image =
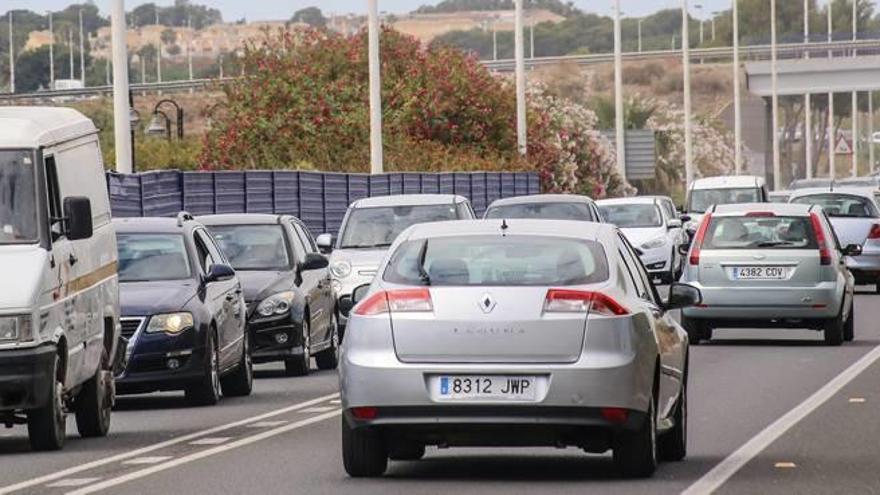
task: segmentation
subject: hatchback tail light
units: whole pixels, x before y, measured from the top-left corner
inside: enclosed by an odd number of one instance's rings
[[[545,313],[588,313],[607,316],[620,316],[629,314],[628,310],[611,297],[601,292],[558,289],[550,289],[547,293],[543,309]]]
[[[381,291],[374,294],[356,306],[353,311],[355,315],[370,316],[388,313],[433,312],[433,305],[430,292],[427,288],[419,288],[415,289],[408,289]]]
[[[817,213],[811,213],[810,216],[813,229],[820,255],[820,265],[831,265],[831,254],[828,241],[820,219]]]
[[[873,224],[870,230],[867,238],[870,239],[880,239],[880,224]]]
[[[694,237],[693,244],[689,260],[690,265],[694,266],[699,265],[701,250],[702,245],[707,231],[712,218],[712,213],[707,213],[704,217]]]

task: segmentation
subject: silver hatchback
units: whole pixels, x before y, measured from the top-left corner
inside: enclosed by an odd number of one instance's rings
[[[423,457],[426,446],[573,446],[598,454],[613,448],[614,461],[626,476],[650,476],[659,459],[680,460],[686,455],[687,335],[668,311],[700,302],[699,291],[683,284],[672,285],[670,298],[661,302],[639,258],[617,228],[607,224],[543,220],[486,220],[427,224],[410,227],[396,239],[371,286],[357,288],[339,374],[343,407],[343,458],[346,471],[353,476],[378,476],[385,472],[388,460],[414,460]]]
[[[862,249],[858,245],[840,246],[824,211],[819,206],[795,204],[762,203],[757,204],[724,205],[711,208],[703,218],[691,246],[682,280],[699,288],[703,295],[702,304],[683,310],[682,321],[694,344],[711,339],[713,328],[726,327],[760,328],[764,327],[807,328],[823,331],[826,342],[832,346],[854,338],[853,322],[854,278],[845,265],[845,257],[858,254]]]

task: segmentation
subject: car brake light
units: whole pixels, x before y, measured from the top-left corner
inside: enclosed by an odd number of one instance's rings
[[[369,316],[387,313],[422,312],[433,312],[433,305],[430,292],[427,288],[418,288],[416,289],[406,289],[382,291],[375,293],[355,307],[353,311],[356,315]]]
[[[831,254],[822,224],[817,213],[811,213],[810,216],[813,229],[820,254],[820,265],[831,265]]]
[[[776,217],[775,213],[767,211],[756,211],[754,212],[750,212],[746,213],[745,217]]]
[[[867,238],[870,239],[880,239],[880,224],[873,224],[870,230]]]
[[[695,235],[689,259],[689,263],[694,266],[699,265],[702,244],[711,221],[712,215],[711,213],[707,213],[704,217]]]
[[[602,408],[601,413],[604,419],[610,423],[617,424],[622,424],[627,422],[628,418],[628,410],[621,408],[609,407],[611,408]]]
[[[545,313],[588,313],[609,316],[620,316],[629,314],[628,310],[608,295],[600,292],[559,289],[550,289],[547,293],[543,309]]]
[[[372,420],[377,418],[378,414],[378,409],[375,407],[356,407],[351,409],[352,416],[356,419],[361,420]]]

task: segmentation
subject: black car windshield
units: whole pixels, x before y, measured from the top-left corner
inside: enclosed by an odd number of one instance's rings
[[[341,238],[340,248],[363,248],[386,247],[390,246],[398,235],[407,228],[415,224],[454,220],[458,218],[455,205],[451,203],[438,205],[399,206],[359,208],[351,210]]]
[[[794,203],[816,205],[821,206],[829,217],[870,218],[876,218],[880,216],[872,201],[864,197],[846,194],[839,194],[829,193],[797,197],[790,202]]]
[[[34,243],[38,241],[36,192],[33,151],[0,151],[0,244]]]
[[[760,189],[753,187],[747,188],[712,189],[698,190],[691,190],[688,211],[694,213],[704,213],[707,209],[713,205],[735,204],[761,202],[759,194]]]
[[[721,217],[712,218],[702,247],[704,249],[817,249],[817,245],[814,232],[809,217],[747,216]]]
[[[512,235],[507,237],[491,236],[464,236],[410,241],[402,245],[394,254],[383,275],[385,281],[397,284],[443,286],[566,286],[592,284],[607,280],[609,273],[605,252],[600,244],[593,241],[551,237],[523,236]]]
[[[485,219],[544,219],[567,220],[596,221],[588,205],[584,203],[563,202],[555,203],[525,203],[496,206],[489,209],[485,215]]]
[[[175,280],[190,278],[191,272],[189,260],[182,235],[178,234],[132,234],[122,233],[117,236],[119,259],[119,281],[124,282]]]
[[[221,249],[227,257],[235,270],[250,271],[281,271],[290,269],[291,263],[283,230],[281,225],[230,225],[209,227]]]
[[[600,211],[606,222],[613,224],[620,228],[646,228],[659,227],[663,225],[663,219],[659,208],[653,204],[619,204],[617,205],[606,205],[600,206]]]

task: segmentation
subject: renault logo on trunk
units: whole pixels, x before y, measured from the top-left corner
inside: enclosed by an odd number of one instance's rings
[[[485,293],[479,300],[479,305],[482,311],[487,314],[492,312],[496,306],[496,302],[493,297],[489,293]]]

